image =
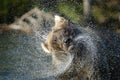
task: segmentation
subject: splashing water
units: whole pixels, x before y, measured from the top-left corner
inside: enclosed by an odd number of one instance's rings
[[[92,57],[93,58],[97,58],[96,54],[97,52],[97,48],[95,44],[93,39],[92,38],[89,34],[85,34],[81,35],[82,34],[78,35],[75,39],[75,41],[79,42],[77,43],[81,43],[81,42],[85,45],[86,45],[87,50],[91,52],[89,53],[93,54],[91,55]],[[95,59],[93,59],[93,60],[94,60]]]
[[[35,8],[21,17],[18,21],[10,25],[11,28],[17,28],[14,26],[19,26],[21,30],[28,32],[32,32],[31,33],[25,34],[20,32],[20,33],[9,32],[9,31],[2,35],[0,35],[0,50],[1,54],[0,59],[0,79],[7,80],[14,80],[12,79],[21,80],[27,80],[40,79],[44,79],[53,80],[56,78],[53,76],[56,76],[62,73],[69,67],[71,62],[72,62],[73,56],[73,55],[68,54],[68,58],[67,56],[66,58],[68,62],[66,63],[60,63],[62,64],[57,67],[53,66],[52,61],[52,57],[43,51],[41,47],[41,43],[44,42],[47,36],[50,29],[53,25],[54,21],[53,20],[53,16],[44,12],[40,11],[39,10]],[[35,18],[31,16],[34,14],[36,16]],[[28,30],[33,29],[30,31]],[[28,22],[30,22],[30,23],[26,23]],[[26,21],[27,19],[27,22]]]
[[[9,70],[5,71],[0,69],[1,74],[4,74],[4,76],[0,76],[0,78],[6,79],[7,78],[11,80],[13,79],[22,80],[27,80],[38,79],[49,78],[49,80],[50,80],[50,77],[52,77],[51,80],[52,80],[56,79],[52,76],[56,76],[64,72],[70,65],[74,57],[75,56],[70,54],[70,52],[66,58],[66,62],[62,62],[56,67],[52,65],[52,59],[51,55],[49,55],[43,51],[41,47],[41,43],[45,40],[48,33],[49,29],[45,28],[45,29],[38,28],[39,26],[33,28],[33,33],[32,35],[18,34],[13,34],[9,36],[9,34],[4,35],[1,41],[0,42],[1,43],[0,48],[1,46],[0,50],[2,54],[1,54],[3,58],[0,59],[1,65],[3,65],[2,67],[8,66],[5,68]],[[92,52],[94,58],[97,49],[96,49],[94,44],[91,38],[91,37],[84,35],[80,35],[74,40],[81,42],[79,41],[84,41],[86,46],[87,46],[88,50]],[[4,60],[5,58],[5,62]],[[38,29],[40,30],[37,30]]]
[[[4,35],[0,35],[0,74],[0,79],[7,80],[14,80],[12,79],[21,80],[26,80],[41,79],[52,80],[56,80],[55,77],[60,74],[64,72],[65,70],[69,68],[74,57],[73,53],[68,53],[66,58],[66,62],[61,62],[56,68],[52,63],[52,57],[51,55],[44,52],[41,47],[41,43],[44,42],[49,32],[51,27],[53,26],[54,22],[53,16],[40,11],[37,11],[37,13],[33,11],[33,13],[37,15],[38,17],[38,19],[33,18],[32,19],[31,14],[27,14],[27,19],[30,20],[31,24],[29,25],[24,23],[26,22],[23,21],[24,17],[26,20],[26,16],[23,16],[17,23],[13,23],[18,25],[18,23],[23,26],[24,24],[28,26],[32,26],[32,30],[31,33],[27,34],[21,33],[9,33],[9,32]],[[93,62],[94,62],[95,58],[97,59],[97,54],[96,56],[97,50],[96,44],[94,40],[99,40],[98,38],[94,37],[96,33],[94,33],[91,31],[85,31],[87,30],[83,28],[81,29],[80,27],[80,30],[83,30],[83,34],[76,35],[78,36],[73,39],[78,43],[83,43],[85,46],[88,52],[88,54],[92,54],[93,55],[89,55]],[[38,21],[35,21],[36,20]]]

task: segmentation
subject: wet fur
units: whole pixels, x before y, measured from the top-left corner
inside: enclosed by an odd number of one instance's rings
[[[66,80],[70,79],[71,80],[93,80],[94,67],[95,63],[96,63],[92,57],[96,58],[97,60],[97,56],[88,51],[87,53],[87,48],[84,46],[89,44],[83,44],[80,42],[79,41],[80,39],[76,37],[81,34],[81,32],[79,28],[72,25],[69,25],[67,20],[62,17],[59,18],[62,18],[58,21],[55,21],[55,26],[52,27],[52,31],[49,33],[47,38],[44,44],[43,42],[42,45],[43,50],[47,52],[52,54],[53,62],[53,64],[57,67],[63,64],[60,63],[66,63],[69,61],[66,61],[65,57],[68,57],[68,54],[72,55],[74,57],[73,59],[68,66],[69,67],[65,69],[63,73],[59,76],[59,79]],[[65,43],[63,42],[63,38],[70,39],[71,43],[70,41],[71,44],[68,44],[64,45]],[[55,43],[54,42],[54,38],[56,38],[57,39]],[[62,19],[63,21],[63,22],[61,21]],[[64,54],[64,58],[63,56]],[[64,22],[66,23],[63,23]]]

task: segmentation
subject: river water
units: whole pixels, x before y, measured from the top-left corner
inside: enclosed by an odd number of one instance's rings
[[[26,27],[33,29],[28,33],[25,33],[21,31],[17,31],[11,30],[6,32],[2,34],[0,34],[0,80],[56,80],[55,75],[59,74],[59,70],[58,72],[52,64],[52,60],[51,55],[44,52],[41,47],[41,43],[44,42],[47,36],[47,35],[51,28],[54,24],[54,17],[48,13],[42,12],[38,10],[36,11],[33,10],[32,13],[27,13],[27,17],[26,14],[22,17],[16,22],[13,24],[25,26],[22,28],[25,29],[26,29]],[[120,47],[117,47],[120,43],[119,41],[120,37],[114,37],[114,34],[112,37],[108,37],[110,36],[103,33],[101,34],[103,35],[107,35],[103,38],[106,38],[102,41],[103,43],[104,44],[108,46],[104,49],[106,49],[107,55],[111,55],[109,61],[113,60],[115,60],[116,61],[112,61],[115,62],[114,64],[118,63],[116,59],[119,59],[120,57],[119,55]],[[96,49],[99,47],[95,47],[94,42],[94,41],[91,42],[92,37],[88,36],[89,37],[82,35],[84,36],[78,36],[79,40],[84,42],[85,40],[87,45],[93,54],[95,54],[97,53]],[[85,32],[90,32],[86,34],[90,35],[94,34],[93,36],[96,34],[91,31],[88,30],[88,31],[85,30]],[[119,71],[115,73],[118,75],[116,79],[117,80],[119,79]],[[111,45],[111,43],[113,40],[118,43],[118,45],[113,43]],[[112,55],[114,52],[117,53],[115,56]],[[109,62],[110,66],[114,66],[113,64]],[[102,54],[103,56],[106,55],[104,51]],[[27,22],[23,19],[28,19],[28,21]],[[37,16],[33,16],[34,13]],[[112,68],[110,68],[111,70],[112,73]],[[101,62],[103,59],[102,57]],[[97,40],[97,39],[98,38],[94,39]],[[116,68],[114,69],[119,69],[117,68]],[[119,64],[118,66],[120,66]]]

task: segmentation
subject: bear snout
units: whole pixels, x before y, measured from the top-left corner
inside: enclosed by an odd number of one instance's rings
[[[64,44],[68,44],[72,42],[72,39],[68,38],[63,38],[63,42]]]

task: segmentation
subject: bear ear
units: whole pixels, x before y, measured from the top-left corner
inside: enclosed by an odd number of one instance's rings
[[[41,46],[44,51],[48,53],[50,53],[49,48],[48,50],[48,45],[45,43],[41,43]]]
[[[61,21],[61,17],[57,15],[55,15],[55,22]]]
[[[67,20],[64,18],[57,15],[56,14],[54,19],[55,21],[55,26],[69,25],[68,24],[68,20]]]

